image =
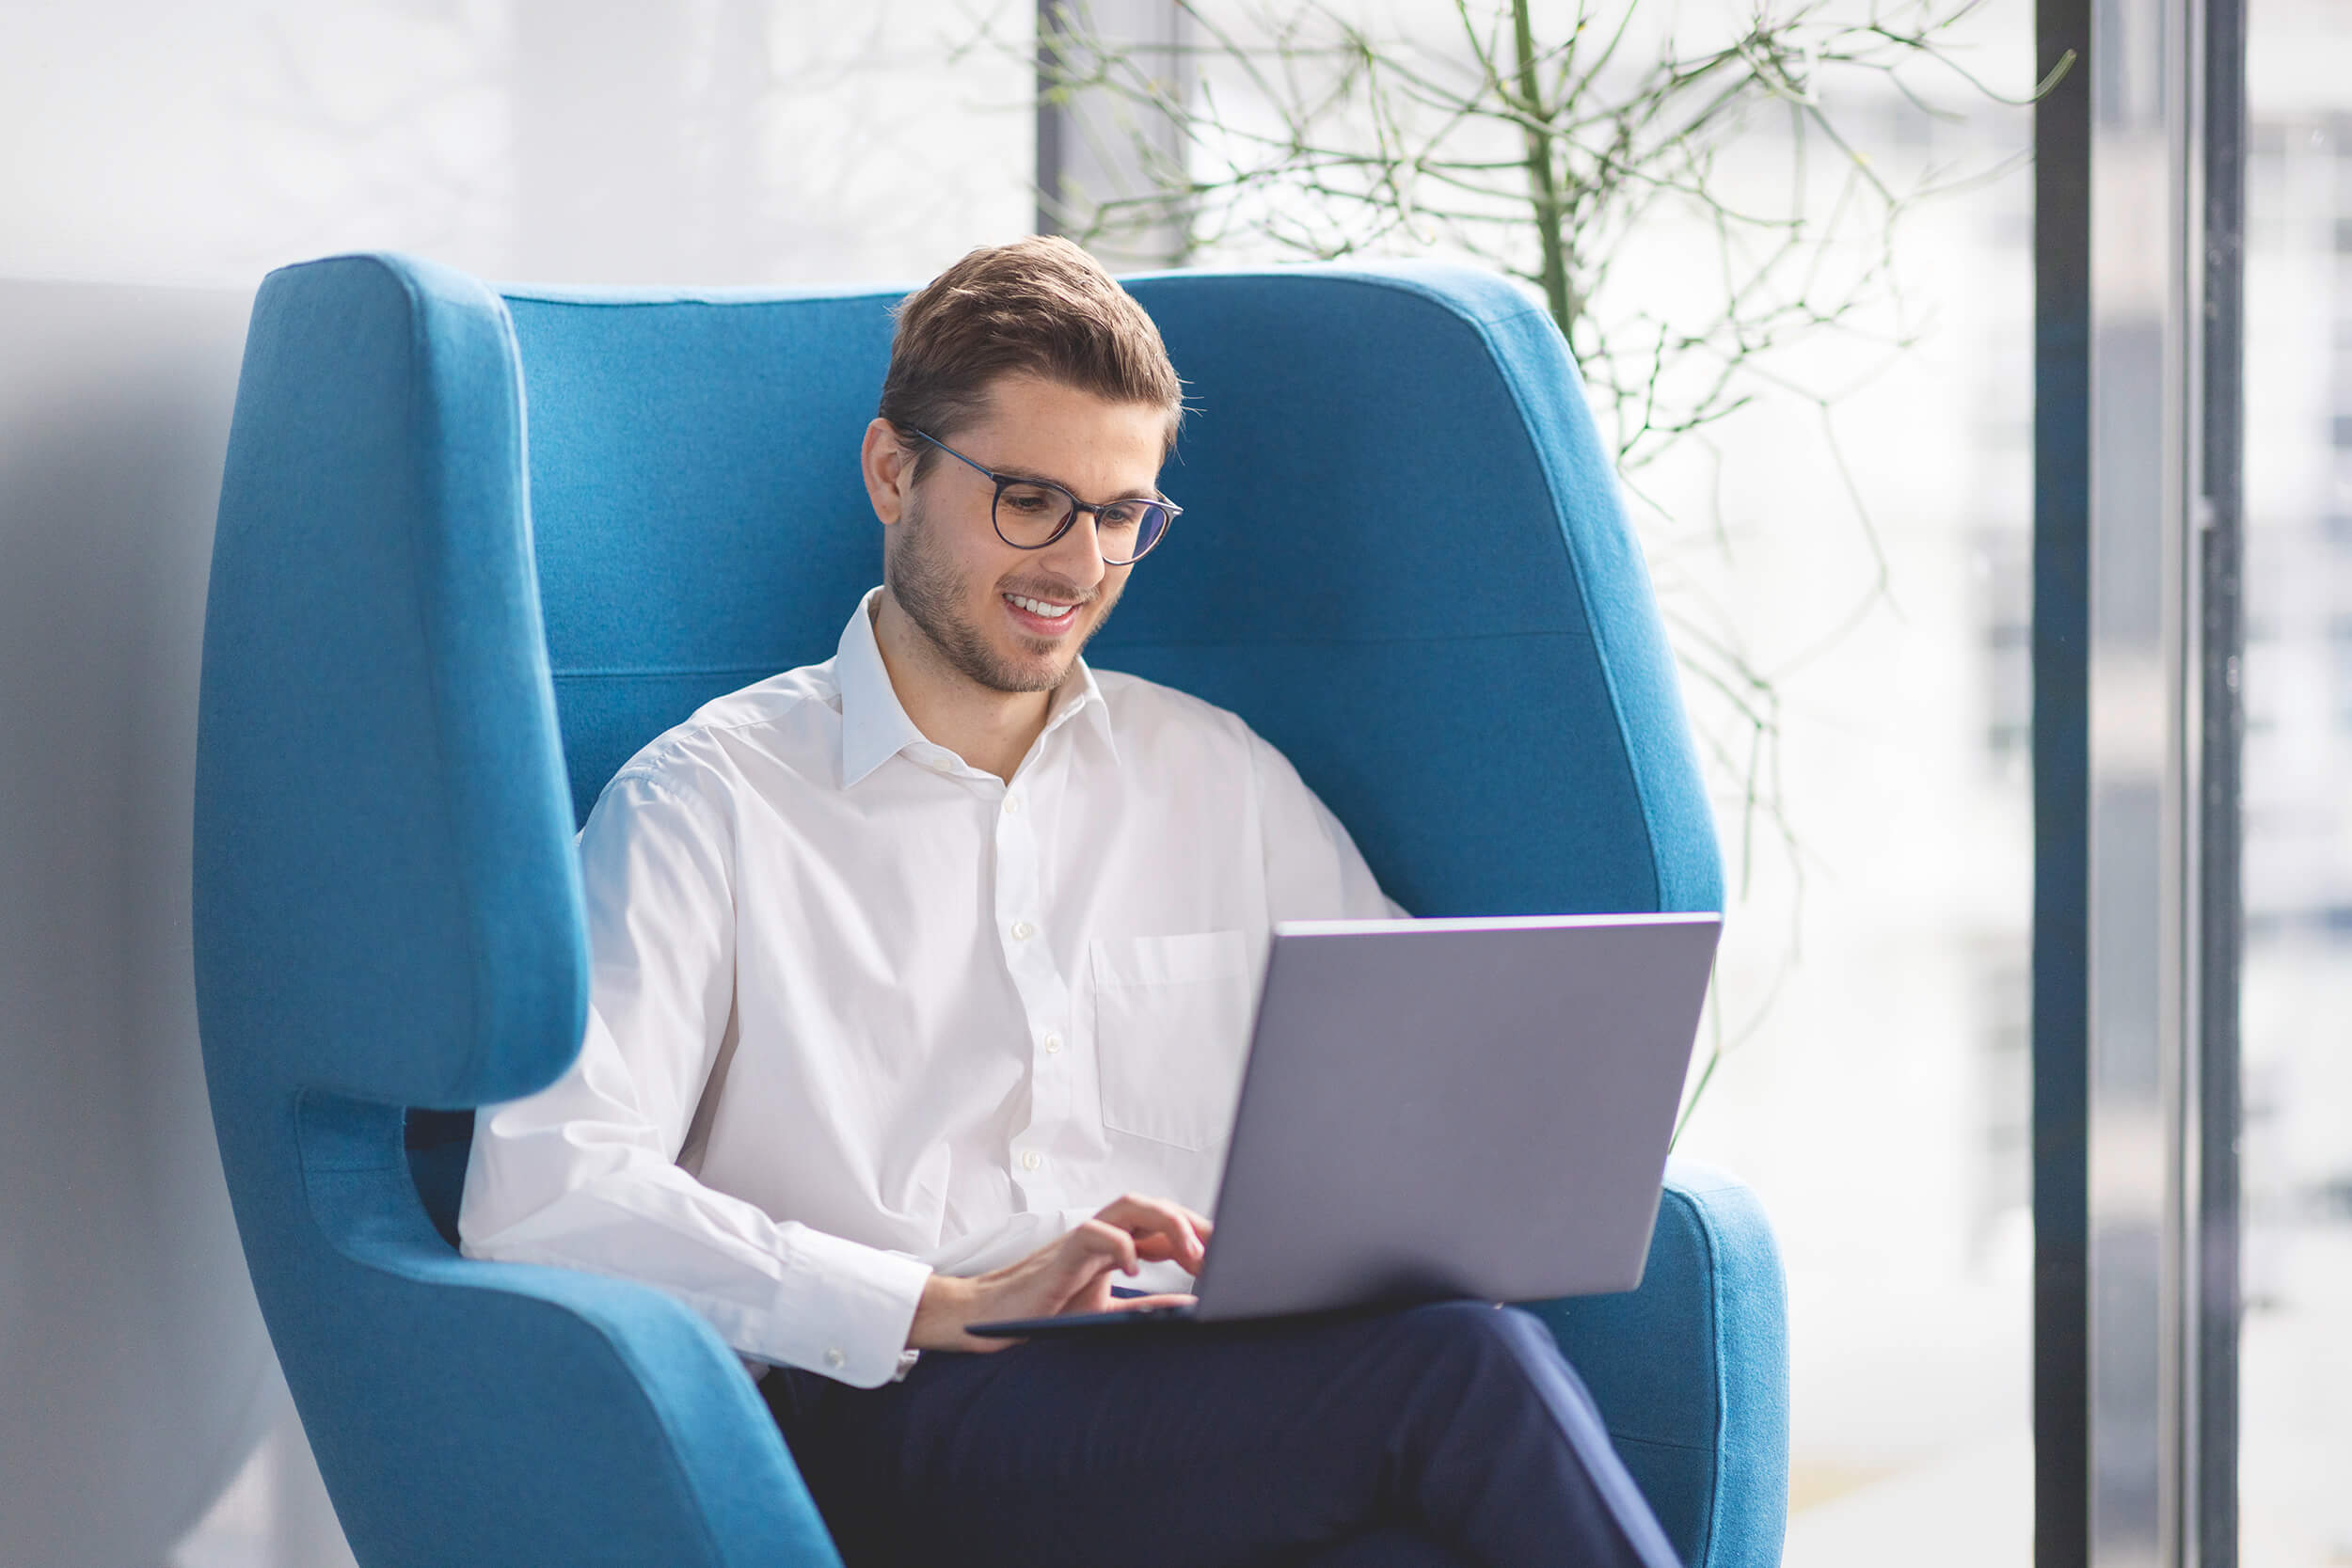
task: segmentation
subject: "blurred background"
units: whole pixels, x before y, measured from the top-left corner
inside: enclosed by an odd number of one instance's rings
[[[0,1563],[323,1568],[349,1560],[246,1288],[204,1115],[186,979],[186,811],[204,563],[246,305],[267,268],[342,249],[402,248],[502,281],[738,285],[917,283],[969,247],[1098,218],[1100,198],[1186,181],[1214,191],[1295,105],[1218,43],[1262,50],[1295,6],[1103,4],[1092,13],[1154,87],[1039,114],[1038,8],[977,0],[309,0],[0,2],[0,789],[10,827],[0,837],[0,1026],[13,1094],[0,1113]],[[1732,122],[1692,198],[1623,209],[1576,342],[1615,436],[1706,746],[1734,901],[1681,1151],[1734,1170],[1763,1196],[1789,1265],[1794,1367],[1791,1568],[2027,1563],[2031,1546],[2029,1092],[2032,304],[2030,4],[1988,0],[1901,71],[1833,72]],[[2332,1328],[2352,1307],[2352,8],[2332,0],[2253,0],[2249,189],[2243,1560],[2264,1568],[2351,1563],[2352,1351]],[[1363,205],[1275,180],[1097,230],[1097,247],[1120,264],[1248,264],[1337,247],[1490,257],[1471,218],[1350,230]],[[1734,390],[1686,429],[1661,429],[1656,388],[1700,405],[1706,376],[1638,351],[1740,277],[1809,305],[1797,328],[1705,338]],[[1333,0],[1295,43],[1363,36],[1440,75],[1470,56],[1451,0]],[[1719,46],[1754,22],[1740,0],[1645,4],[1622,58]],[[1726,204],[1804,220],[1801,280],[1752,232],[1735,267],[1718,218]],[[1205,116],[1189,140],[1149,114],[1153,91]],[[1369,123],[1354,100],[1327,134]]]

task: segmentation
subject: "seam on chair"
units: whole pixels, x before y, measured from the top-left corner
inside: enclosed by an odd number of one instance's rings
[[[758,306],[817,302],[850,304],[899,299],[924,286],[920,281],[865,288],[825,283],[788,288],[755,285],[653,290],[634,287],[488,281],[484,286],[503,299],[538,305],[571,306],[600,309],[627,309],[685,305],[719,307]],[[1460,297],[1413,275],[1346,262],[1326,262],[1278,268],[1157,269],[1121,275],[1122,286],[1180,278],[1226,277],[1352,283],[1413,294],[1444,306],[1451,312],[1474,321],[1499,320],[1541,308],[1518,300],[1503,316],[1490,317],[1468,309]],[[1464,271],[1516,293],[1509,281],[1463,267]]]
[[[1228,648],[1341,648],[1577,640],[1576,632],[1565,628],[1502,632],[1344,637],[1301,637],[1267,636],[1215,639],[1156,638],[1123,640],[1103,650],[1114,657],[1126,650],[1140,649],[1214,647]],[[787,667],[759,663],[725,666],[629,667],[558,669],[551,671],[553,680],[665,680],[760,673],[781,673]]]
[[[545,662],[545,616],[538,603],[535,549],[529,486],[528,410],[518,346],[503,299],[485,288],[495,317],[497,353],[507,388],[505,397],[513,422],[514,438],[506,451],[510,483],[496,510],[501,531],[498,542],[502,555],[511,559],[518,549],[521,558],[508,562],[518,578],[533,628],[532,649],[525,662]],[[487,1037],[486,1029],[509,1024],[508,1008],[501,1004],[497,1016],[485,1024],[477,1012],[477,1028],[469,1076],[478,1082],[497,1042]],[[568,774],[563,760],[558,727],[556,770],[568,796]],[[551,728],[561,726],[550,701],[545,719]],[[530,700],[535,707],[540,689],[534,679]],[[477,939],[486,939],[487,931],[477,923]],[[576,1059],[581,1042],[574,1040],[571,1053]],[[481,994],[490,996],[492,989],[485,983]],[[537,990],[539,977],[534,975],[532,990]],[[551,700],[551,677],[546,689]]]
[[[443,818],[461,850],[453,858],[468,930],[467,1045],[462,1060],[443,1085],[441,1100],[455,1101],[461,1085],[478,1081],[497,1043],[489,1037],[492,1024],[505,1022],[485,1011],[493,993],[489,929],[485,921],[470,834],[456,832],[467,815],[458,810],[458,792],[445,784],[437,793]],[[518,563],[534,610],[538,610],[534,544],[531,542],[527,414],[517,340],[502,298],[476,282],[494,309],[496,345],[505,384],[502,395],[515,431],[507,454],[510,483],[498,501],[495,519],[502,525],[519,508],[527,558]],[[404,536],[411,584],[410,597],[430,688],[435,779],[450,779],[452,715],[445,651],[427,621],[450,609],[437,593],[430,608],[424,600],[428,578],[419,559],[419,531],[410,528]],[[429,325],[432,306],[410,270],[371,257],[400,283],[407,301],[411,373],[408,393],[411,436],[421,434],[437,444],[446,425]],[[438,538],[446,553],[459,547],[451,529],[451,492],[439,472],[428,469],[428,495]],[[511,554],[515,540],[501,535],[499,546]],[[430,578],[436,588],[447,587],[443,574]],[[539,612],[541,646],[544,657],[544,612]],[[462,325],[462,303],[451,310]],[[469,768],[478,763],[469,752]]]
[[[1706,1495],[1706,1510],[1700,1556],[1689,1568],[1715,1568],[1714,1554],[1720,1535],[1722,1513],[1720,1502],[1724,1469],[1724,1434],[1728,1424],[1724,1356],[1721,1352],[1722,1292],[1720,1239],[1706,1208],[1685,1191],[1668,1184],[1661,1197],[1679,1204],[1692,1216],[1706,1258],[1708,1280],[1708,1340],[1715,1405],[1710,1441],[1701,1444],[1611,1433],[1614,1441],[1676,1451],[1707,1455],[1712,1462]]]
[[[1708,1258],[1709,1336],[1716,1407],[1711,1455],[1713,1463],[1702,1565],[1712,1568],[1722,1526],[1721,1496],[1726,1468],[1725,1456],[1729,1420],[1729,1391],[1722,1338],[1724,1316],[1724,1306],[1723,1250],[1717,1226],[1707,1207],[1686,1193],[1676,1195],[1694,1217]]]
[[[1564,522],[1565,508],[1554,462],[1534,434],[1534,420],[1524,395],[1514,378],[1500,373],[1496,333],[1500,327],[1516,325],[1537,313],[1532,309],[1490,322],[1476,320],[1474,327],[1498,365],[1498,374],[1521,417],[1522,432],[1534,452],[1553,509],[1553,525],[1592,643],[1632,794],[1641,808],[1639,817],[1652,874],[1654,905],[1662,906],[1667,900],[1661,852],[1650,816],[1653,804],[1647,780],[1639,765],[1616,671],[1612,668],[1609,645],[1595,610],[1592,594]],[[1581,374],[1576,369],[1572,352],[1563,341],[1560,351],[1576,381],[1577,396],[1582,397]],[[1605,468],[1613,493],[1619,483],[1614,465]],[[1629,538],[1633,550],[1640,555],[1639,539]],[[1628,535],[1631,534],[1630,521],[1620,517]]]
[[[428,624],[431,613],[424,602],[424,576],[419,559],[418,531],[412,527],[401,531],[409,577],[408,609],[417,623],[412,628],[422,649],[431,704],[432,778],[446,782],[451,752],[446,698],[448,688],[443,653]],[[402,289],[406,304],[409,365],[407,397],[410,441],[437,437],[440,426],[423,296],[410,269],[371,257]],[[456,1085],[478,1074],[483,1056],[484,936],[469,854],[453,854],[468,932],[469,986],[465,1007],[468,1038],[464,1068],[444,1083],[442,1100],[454,1099]],[[453,831],[458,820],[453,791],[445,782],[435,792],[445,824]],[[437,525],[446,523],[446,492],[437,478],[425,489]]]
[[[1227,647],[1232,648],[1419,646],[1438,644],[1560,640],[1573,640],[1576,633],[1566,630],[1529,630],[1502,632],[1344,637],[1285,637],[1280,635],[1217,639],[1152,638],[1120,641],[1104,650],[1114,657],[1127,649],[1152,648]]]
[[[516,436],[513,452],[516,507],[518,513],[521,591],[531,637],[527,657],[532,688],[529,701],[544,729],[553,798],[567,821],[574,811],[569,765],[555,689],[538,563],[536,520],[531,476],[529,390],[513,315],[503,296],[487,290],[497,312],[501,348],[512,375]],[[567,945],[566,966],[570,971],[570,996],[580,1021],[580,1037],[571,1042],[571,1060],[577,1060],[586,1029],[590,966],[576,852],[560,854],[558,863],[580,941]]]
[[[624,290],[616,288],[611,297],[602,296],[595,286],[541,285],[486,282],[483,286],[501,299],[530,304],[605,309],[633,309],[694,305],[722,308],[817,303],[846,304],[899,299],[922,287],[922,283],[846,292],[838,285],[817,284],[799,291],[755,285],[738,288],[721,287],[623,297]]]
[[[1506,321],[1542,310],[1505,278],[1471,266],[1446,264],[1443,271],[1497,286],[1512,300],[1509,307],[1492,317],[1470,305],[1459,293],[1450,291],[1412,271],[1355,262],[1322,262],[1276,267],[1245,267],[1197,269],[1162,269],[1120,277],[1121,285],[1162,281],[1243,278],[1273,282],[1285,287],[1303,282],[1343,283],[1416,296],[1434,304],[1460,319],[1476,324]]]
[[[729,676],[764,672],[780,674],[787,667],[760,663],[727,666],[701,666],[666,669],[656,667],[621,667],[550,671],[552,679],[652,680]]]

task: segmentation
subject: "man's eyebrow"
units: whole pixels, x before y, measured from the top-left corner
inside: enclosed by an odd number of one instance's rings
[[[1071,488],[1058,480],[1039,471],[1016,467],[996,467],[992,471],[1001,478],[1043,483],[1066,490]]]
[[[1075,497],[1079,494],[1076,489],[1059,479],[1037,471],[1016,467],[993,467],[992,472],[1005,479],[1044,483]],[[1130,491],[1108,499],[1112,501],[1134,499],[1148,499],[1172,505],[1168,497],[1154,483],[1140,491]]]

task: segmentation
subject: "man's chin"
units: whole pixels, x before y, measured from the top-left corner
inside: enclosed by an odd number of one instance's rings
[[[994,683],[1001,690],[1025,692],[1055,690],[1066,679],[1076,657],[1075,650],[1058,640],[1041,644],[1025,638],[1020,648],[1009,655],[1001,653],[994,661],[1000,679]]]

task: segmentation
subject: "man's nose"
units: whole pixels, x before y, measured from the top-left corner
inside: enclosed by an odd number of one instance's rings
[[[1064,534],[1041,553],[1045,557],[1045,564],[1078,587],[1092,590],[1105,575],[1096,514],[1081,510]]]

